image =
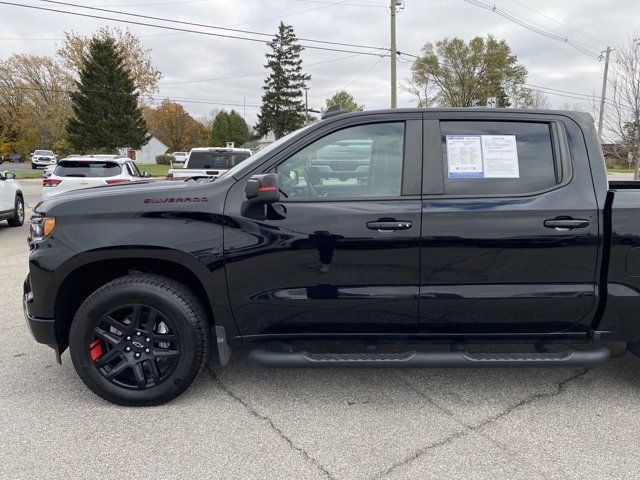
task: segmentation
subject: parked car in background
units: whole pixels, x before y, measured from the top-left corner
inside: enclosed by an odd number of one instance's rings
[[[184,164],[186,160],[188,157],[188,153],[186,152],[174,152],[170,155],[175,158],[175,162],[174,163]]]
[[[42,199],[45,200],[65,192],[92,187],[140,181],[151,176],[146,172],[141,173],[134,162],[126,157],[111,158],[103,159],[98,156],[91,156],[87,157],[70,157],[59,161],[49,176],[43,179]]]
[[[24,160],[23,156],[21,154],[17,153],[11,153],[8,158],[8,161],[12,163],[22,163]]]
[[[20,184],[15,179],[15,174],[11,172],[0,172],[0,221],[4,220],[8,221],[9,226],[16,227],[23,225],[25,213],[24,206],[24,198]]]
[[[54,153],[50,150],[35,150],[31,155],[31,160],[32,168],[35,169],[48,166],[56,163],[56,157]]]
[[[252,153],[250,149],[229,147],[207,147],[191,149],[183,168],[168,170],[167,178],[171,178],[178,177],[182,178],[195,177],[208,177],[217,178],[233,167],[250,157]]]

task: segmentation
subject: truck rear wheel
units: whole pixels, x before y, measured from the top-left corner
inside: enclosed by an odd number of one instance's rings
[[[122,405],[135,406],[159,405],[175,398],[185,391],[205,366],[209,350],[209,335],[205,310],[193,293],[172,279],[155,275],[137,274],[119,278],[108,283],[91,294],[79,308],[72,323],[69,341],[73,364],[82,381],[95,393],[108,401]]]

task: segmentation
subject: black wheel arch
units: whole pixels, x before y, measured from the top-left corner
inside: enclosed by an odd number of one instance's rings
[[[144,274],[161,275],[177,281],[184,285],[200,300],[206,311],[210,325],[221,325],[234,336],[239,334],[228,307],[228,298],[223,271],[213,273],[194,257],[182,252],[164,250],[130,249],[118,250],[116,255],[112,249],[88,252],[78,255],[69,261],[55,296],[54,316],[56,327],[56,335],[62,351],[67,347],[72,320],[83,301],[93,292],[110,281],[127,275]]]

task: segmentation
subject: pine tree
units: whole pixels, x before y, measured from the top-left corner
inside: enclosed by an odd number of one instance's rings
[[[226,111],[222,110],[216,116],[212,123],[211,128],[209,143],[210,146],[217,147],[225,146],[230,136],[229,115]]]
[[[236,147],[238,147],[246,142],[250,140],[250,131],[248,126],[240,114],[233,110],[229,113],[223,110],[217,114],[212,123],[209,142],[210,146],[218,147],[225,146],[227,142],[233,142]]]
[[[281,22],[277,33],[273,40],[268,44],[271,49],[266,55],[267,63],[264,67],[272,70],[264,82],[261,111],[258,116],[258,123],[255,128],[261,136],[273,131],[277,139],[288,133],[303,126],[305,118],[304,89],[311,76],[302,72],[302,61],[300,57],[303,47],[298,43],[292,27]]]
[[[251,135],[249,127],[243,118],[239,113],[232,109],[229,115],[229,128],[231,141],[238,147],[250,140]]]
[[[75,150],[84,153],[104,151],[113,151],[119,147],[127,146],[138,149],[148,141],[147,126],[138,103],[138,94],[130,71],[125,68],[123,57],[112,38],[93,38],[90,43],[87,57],[79,74],[79,80],[76,84],[78,90],[71,94],[73,114],[67,124],[68,141]]]

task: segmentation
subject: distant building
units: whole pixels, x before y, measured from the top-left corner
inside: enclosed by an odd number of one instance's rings
[[[168,147],[161,141],[154,136],[152,136],[148,143],[144,145],[141,149],[137,150],[127,147],[123,147],[118,150],[120,155],[129,157],[138,163],[155,163],[155,157],[165,153],[168,151]]]
[[[275,141],[275,137],[272,131],[267,134],[259,139],[247,142],[239,148],[246,148],[250,149],[255,155],[255,153],[269,145]]]

